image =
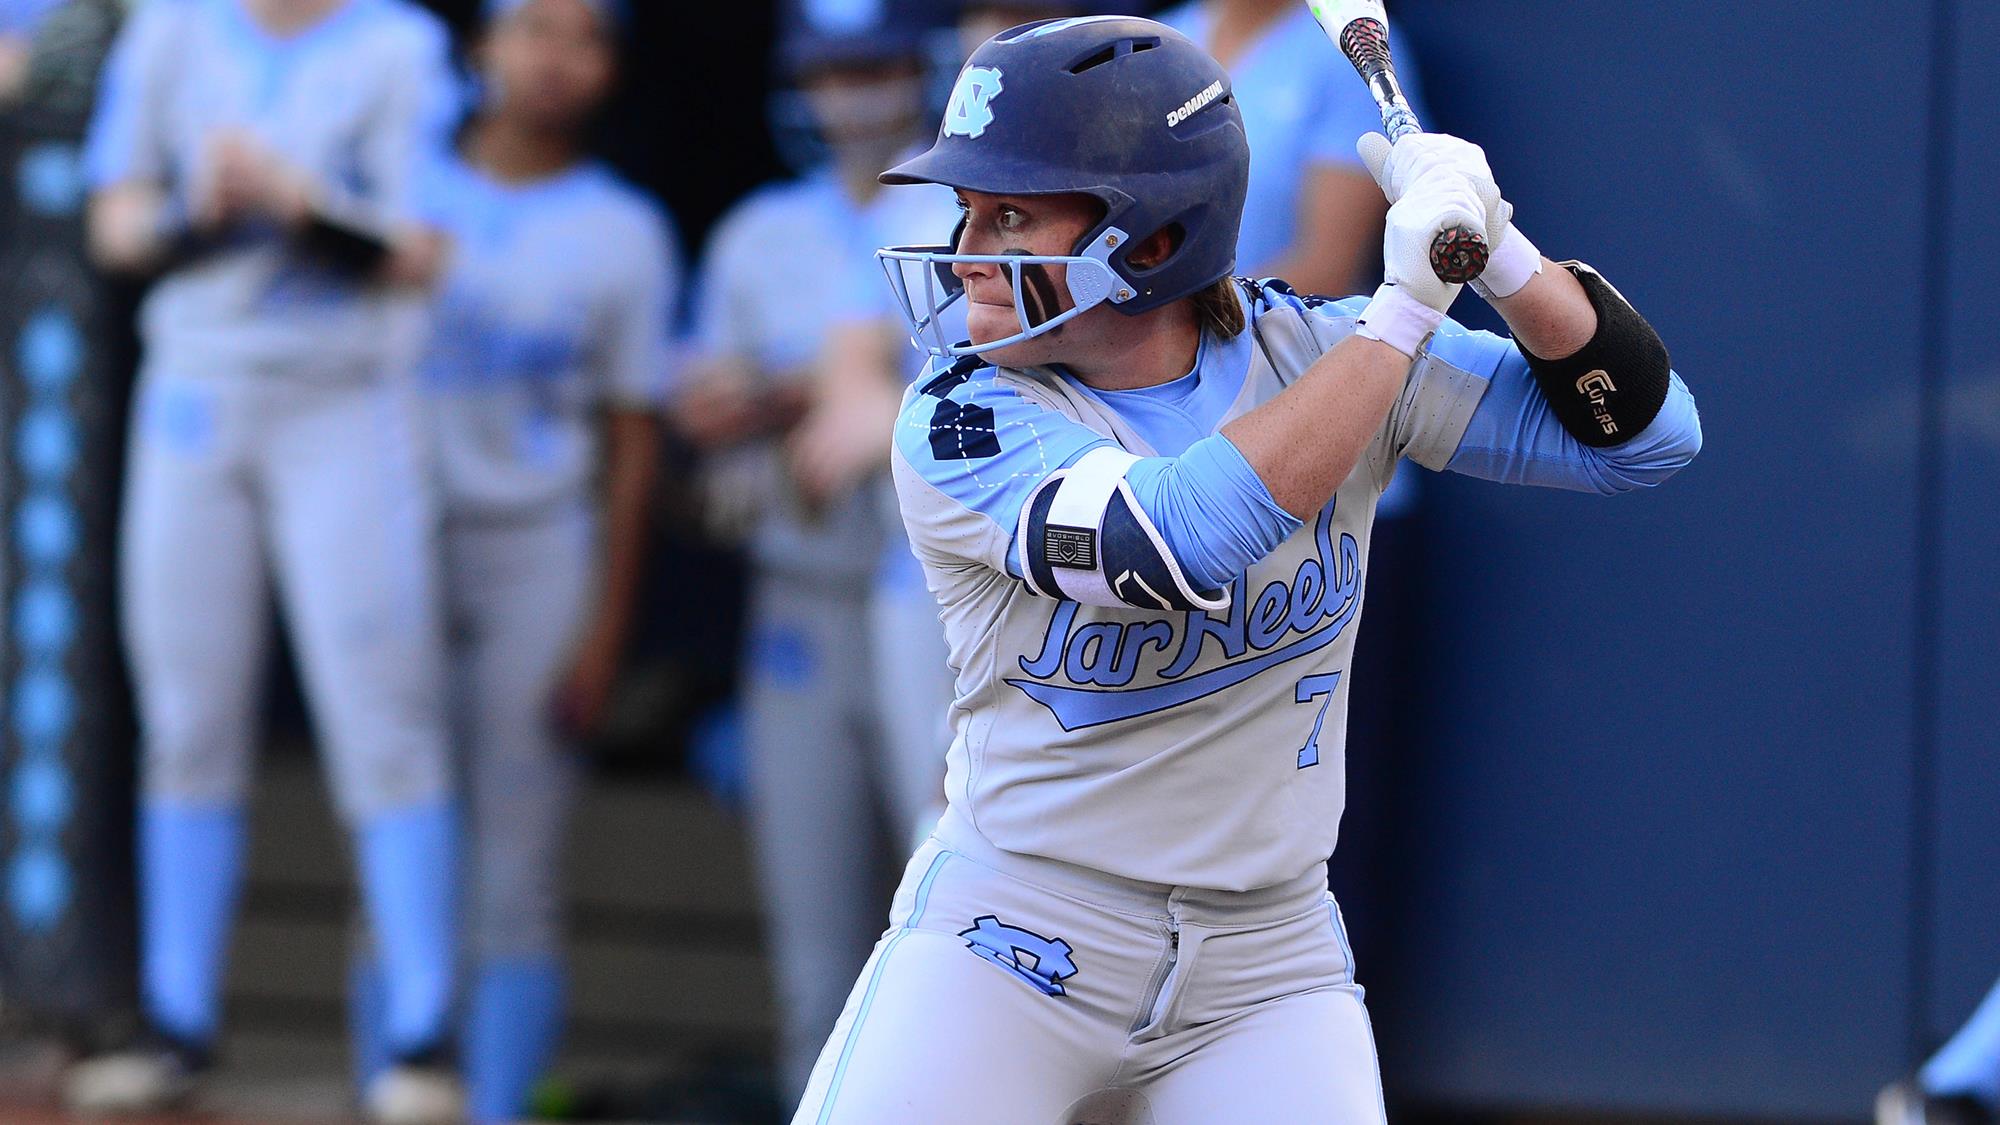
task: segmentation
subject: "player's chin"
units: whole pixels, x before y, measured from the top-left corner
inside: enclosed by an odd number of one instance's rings
[[[976,302],[967,305],[966,324],[969,339],[976,345],[999,340],[1018,334],[1022,330],[1013,306]]]
[[[1040,355],[1033,340],[995,348],[979,348],[976,353],[984,363],[997,367],[1024,368],[1042,365],[1047,360]]]
[[[1004,346],[988,348],[978,346],[985,342],[1001,340],[1020,335],[1023,330],[1011,306],[973,304],[970,308],[967,319],[968,336],[983,361],[996,366],[1020,368],[1039,366],[1053,362],[1051,334],[1039,335]]]

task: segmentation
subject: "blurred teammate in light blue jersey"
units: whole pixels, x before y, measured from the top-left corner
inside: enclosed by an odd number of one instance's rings
[[[388,1122],[451,1121],[460,1101],[448,1065],[455,823],[446,736],[431,504],[412,374],[423,316],[420,292],[435,270],[440,242],[415,218],[413,172],[454,111],[445,29],[406,0],[154,0],[135,11],[108,63],[87,148],[92,252],[109,269],[160,274],[142,310],[143,365],[136,397],[121,546],[125,637],[136,687],[143,754],[139,838],[143,1005],[151,1033],[131,1050],[87,1061],[70,1076],[69,1097],[88,1110],[157,1108],[186,1094],[216,1040],[223,959],[240,878],[255,721],[274,593],[288,624],[338,808],[353,833],[366,913],[385,965],[389,1065],[365,1094],[372,1116]]]
[[[873,173],[917,142],[925,112],[915,23],[864,18],[848,23],[810,3],[779,55],[831,159],[798,180],[763,187],[726,216],[711,240],[696,289],[698,367],[677,398],[679,424],[710,453],[711,504],[731,511],[747,539],[754,568],[744,692],[753,842],[780,1006],[782,1079],[795,1097],[877,930],[885,870],[942,803],[943,646],[933,610],[928,610],[928,645],[896,656],[931,669],[928,683],[879,665],[871,646],[872,595],[887,543],[878,472],[887,465],[887,430],[896,402],[880,373],[860,378],[857,399],[828,395],[833,367],[907,360],[894,341],[870,339],[865,357],[842,356],[836,334],[858,300],[874,307],[873,240],[884,236],[941,238],[955,220],[948,194],[883,192]],[[906,726],[922,728],[899,743],[894,732]],[[900,705],[885,707],[884,688]]]
[[[1237,273],[1253,277],[1283,277],[1300,292],[1340,295],[1358,291],[1374,281],[1374,250],[1386,208],[1382,195],[1355,154],[1355,139],[1382,126],[1380,115],[1364,85],[1336,55],[1330,65],[1325,38],[1305,5],[1292,0],[1193,0],[1165,11],[1158,19],[1208,50],[1229,72],[1249,142],[1255,154],[1238,245]],[[1406,45],[1391,31],[1399,76],[1416,110],[1423,111]]]
[[[565,992],[561,948],[561,846],[578,767],[573,742],[599,726],[621,660],[642,570],[646,517],[658,458],[658,414],[678,282],[674,231],[659,206],[584,154],[583,135],[614,83],[623,10],[601,0],[501,0],[488,4],[486,30],[475,56],[486,97],[458,141],[426,178],[423,203],[451,238],[430,348],[422,369],[444,513],[444,582],[453,709],[467,819],[464,917],[467,983],[460,1048],[473,1122],[511,1121],[526,1116],[532,1086],[556,1052]],[[371,1030],[363,1026],[359,1054],[363,1068],[379,1064]]]

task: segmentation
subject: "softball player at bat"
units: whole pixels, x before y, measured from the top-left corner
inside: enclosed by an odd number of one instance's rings
[[[422,312],[417,290],[436,266],[435,240],[412,219],[412,172],[450,118],[453,97],[443,25],[405,0],[155,0],[137,9],[110,57],[88,143],[92,249],[108,268],[162,273],[142,309],[143,364],[137,391],[121,544],[123,616],[142,736],[139,860],[143,1010],[152,1031],[134,1049],[87,1061],[71,1073],[67,1094],[83,1109],[149,1109],[182,1097],[216,1041],[222,964],[241,874],[246,802],[273,594],[289,627],[338,809],[352,833],[366,913],[386,967],[386,1032],[393,1061],[366,1094],[374,1116],[389,1121],[449,1120],[457,1111],[456,1084],[444,1066],[455,942],[451,917],[454,835],[434,557],[435,537],[412,374]]]
[[[563,1009],[561,845],[578,769],[573,738],[596,728],[613,683],[640,584],[671,314],[677,302],[676,238],[660,207],[583,154],[585,130],[613,84],[626,8],[614,0],[486,0],[484,33],[474,53],[485,98],[450,151],[425,176],[421,205],[450,237],[429,351],[421,367],[443,510],[443,576],[451,695],[466,824],[462,921],[466,983],[458,1048],[474,1123],[525,1118],[532,1086],[555,1054]],[[358,1061],[365,1074],[382,1065],[380,1027],[357,1026]],[[368,996],[375,976],[364,965],[355,982]]]
[[[1224,70],[1179,33],[1143,18],[1093,17],[1023,25],[986,42],[964,66],[933,148],[884,174],[887,183],[940,183],[956,188],[966,219],[955,245],[882,252],[918,340],[939,358],[897,421],[894,466],[906,522],[941,608],[958,683],[944,820],[908,866],[890,921],[816,1064],[796,1122],[1094,1122],[1116,1108],[1159,1125],[1383,1120],[1372,1036],[1325,871],[1343,799],[1343,721],[1373,505],[1396,458],[1495,480],[1611,493],[1661,482],[1697,453],[1699,419],[1658,338],[1634,309],[1588,267],[1550,263],[1516,230],[1479,149],[1449,136],[1363,137],[1361,153],[1389,199],[1384,284],[1371,299],[1328,300],[1230,276],[1250,154]],[[1475,226],[1497,250],[1480,285],[1516,338],[1468,332],[1444,317],[1457,292],[1430,273],[1431,236],[1453,223]],[[970,340],[940,330],[939,308],[963,302]]]

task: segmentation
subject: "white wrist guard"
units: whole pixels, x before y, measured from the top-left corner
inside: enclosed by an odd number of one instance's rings
[[[1480,277],[1469,283],[1477,294],[1488,301],[1512,296],[1542,271],[1543,258],[1538,248],[1516,227],[1510,226],[1504,238],[1491,254],[1487,265]]]
[[[1382,342],[1413,358],[1444,319],[1445,313],[1429,306],[1395,283],[1389,282],[1380,286],[1357,319],[1355,334]]]

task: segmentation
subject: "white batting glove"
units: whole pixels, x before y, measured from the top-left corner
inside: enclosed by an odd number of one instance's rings
[[[1382,341],[1413,357],[1442,320],[1463,286],[1438,280],[1431,262],[1431,246],[1438,231],[1458,225],[1488,233],[1487,208],[1472,180],[1450,169],[1432,169],[1407,184],[1387,213],[1384,241],[1384,283],[1358,319],[1356,334]]]
[[[1511,222],[1514,207],[1502,197],[1482,148],[1447,134],[1411,133],[1392,145],[1382,133],[1363,134],[1357,143],[1357,153],[1393,205],[1416,184],[1443,174],[1460,178],[1479,196],[1486,218],[1484,226],[1491,252],[1486,270],[1471,286],[1487,300],[1513,295],[1541,270],[1542,254]]]
[[[1480,199],[1482,221],[1477,225],[1491,236],[1503,231],[1513,210],[1502,196],[1481,147],[1446,134],[1411,133],[1392,145],[1384,134],[1371,132],[1360,137],[1356,145],[1358,154],[1392,205],[1398,203],[1415,185],[1444,176],[1457,178]]]

